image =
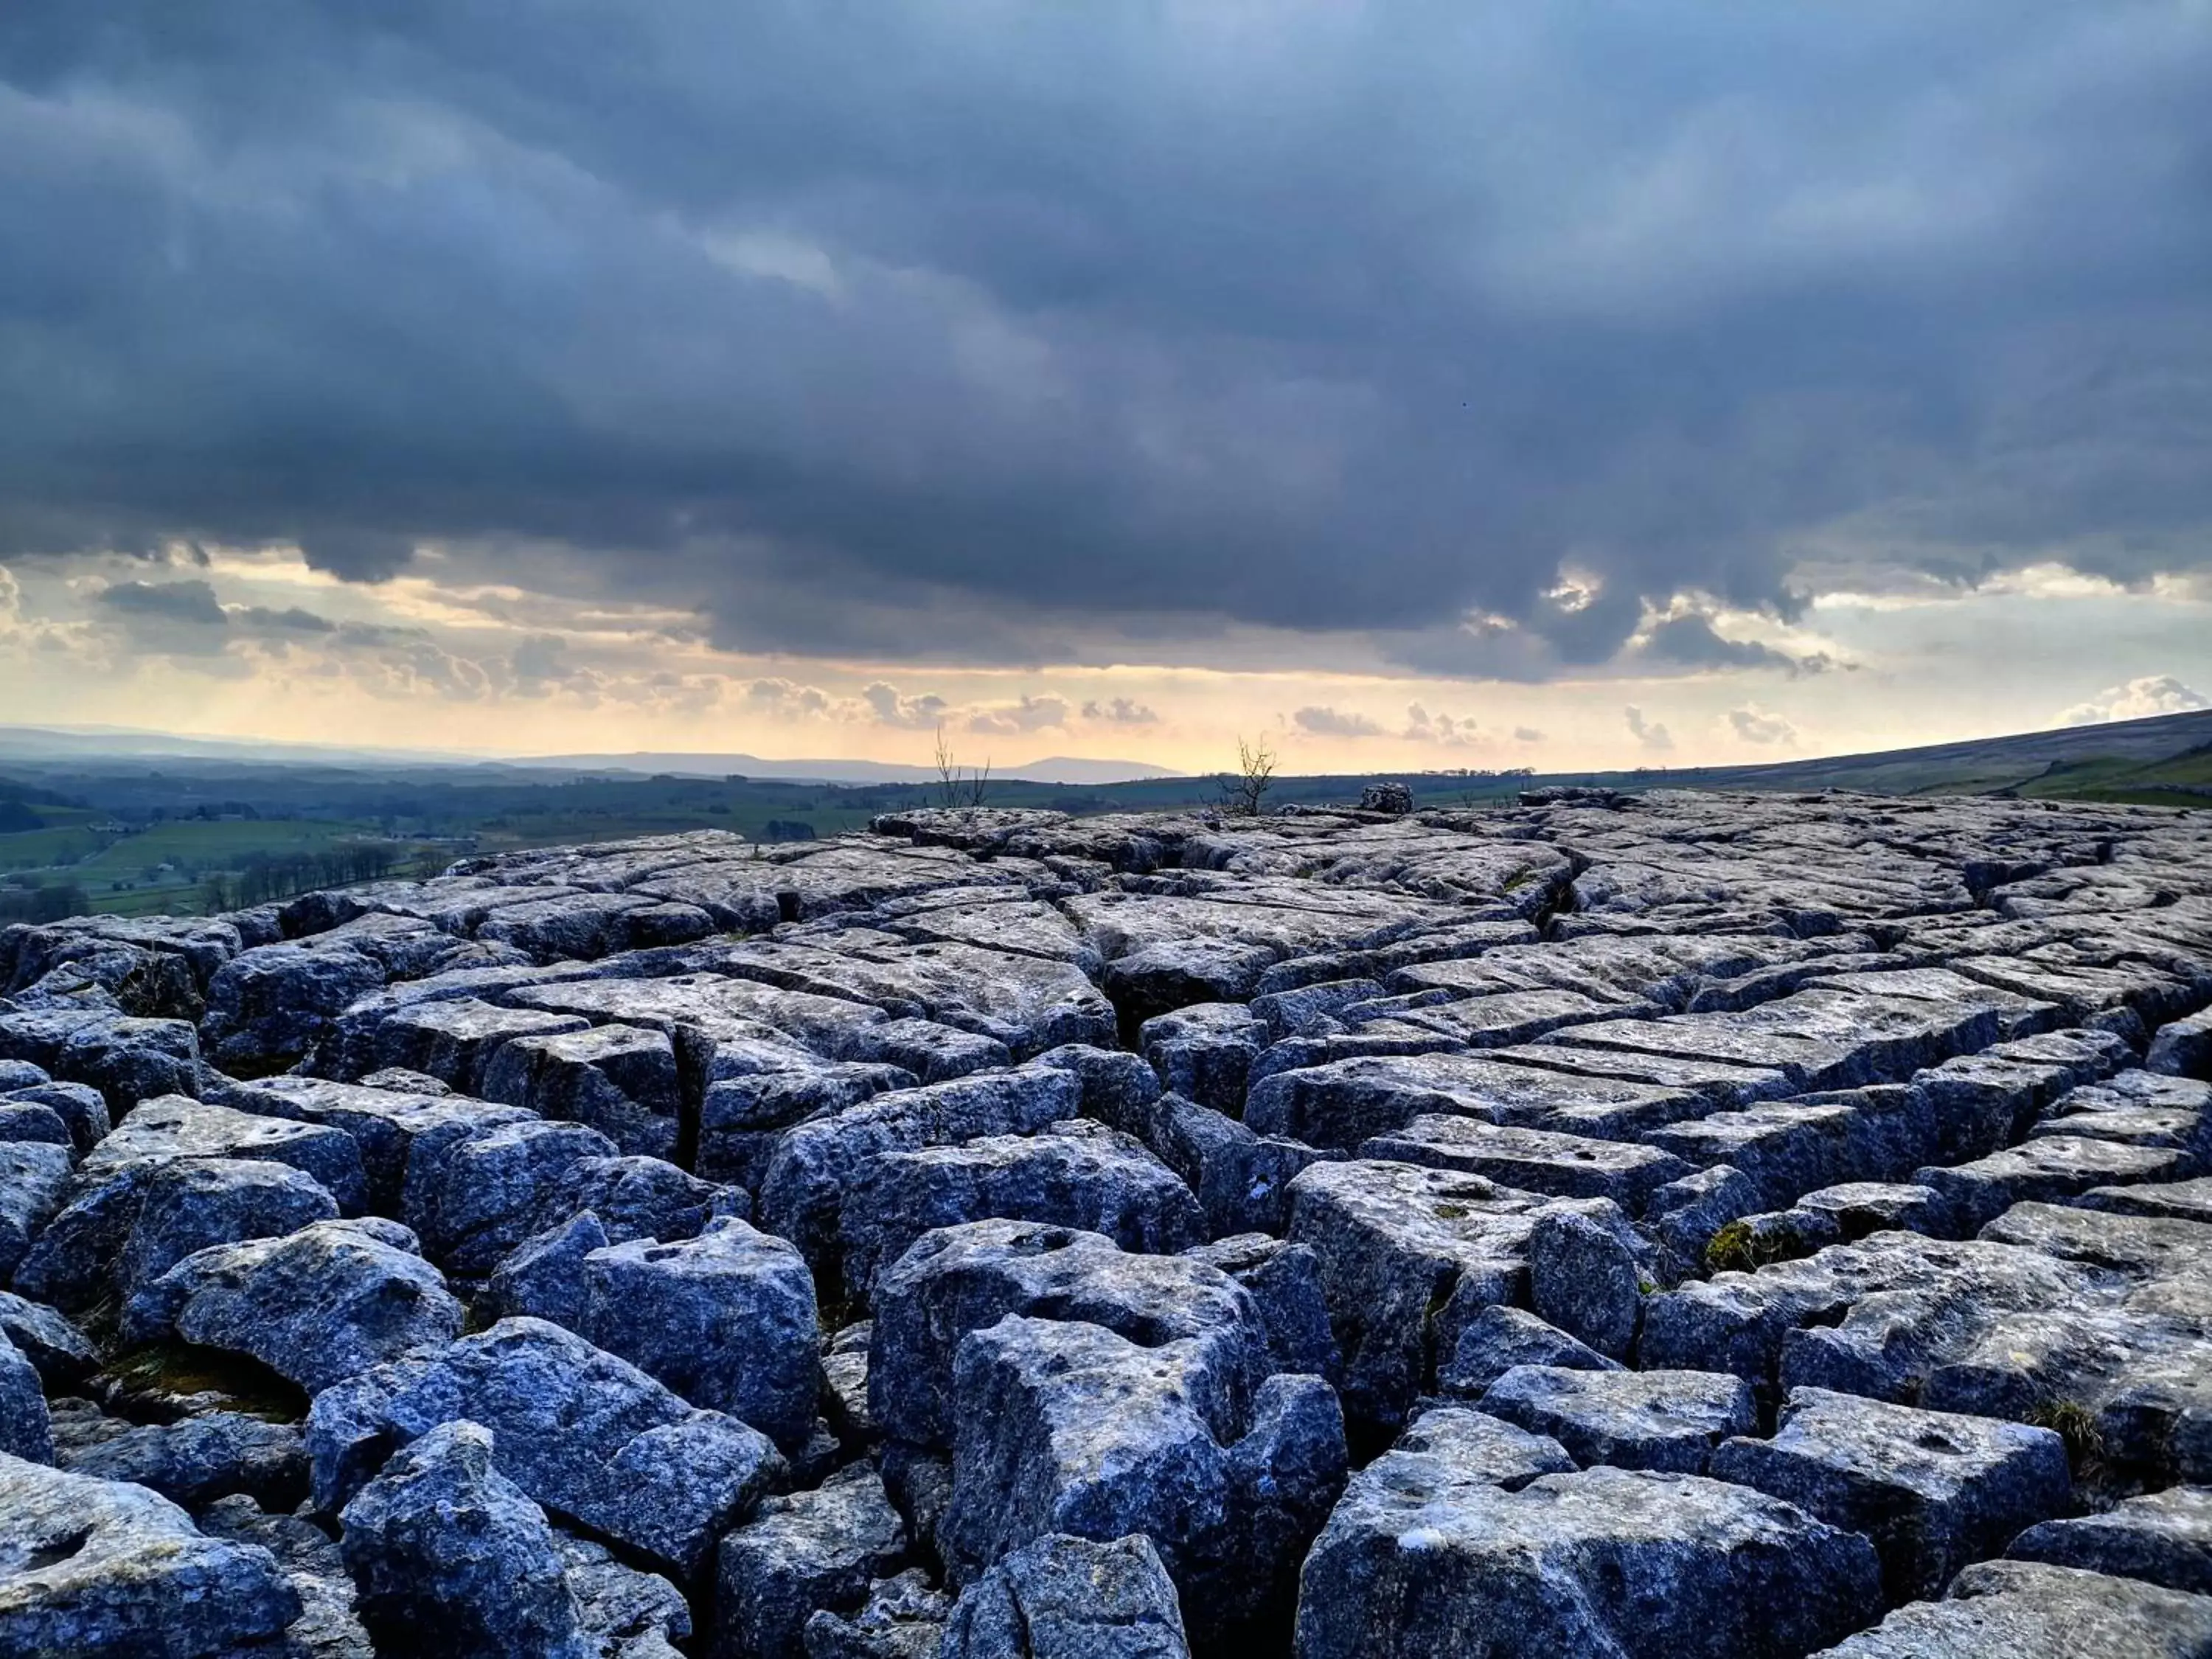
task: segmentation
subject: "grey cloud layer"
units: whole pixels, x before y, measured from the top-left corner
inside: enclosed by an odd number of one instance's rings
[[[1355,738],[1382,736],[1384,729],[1370,717],[1352,711],[1341,711],[1331,706],[1310,706],[1299,708],[1292,716],[1293,724],[1304,732],[1323,737]]]
[[[1797,559],[1886,561],[1959,580],[2045,556],[2127,580],[2204,560],[2212,513],[2211,13],[2180,0],[2087,8],[2031,0],[1801,8],[1676,0],[1626,9],[1435,3],[1241,8],[507,4],[250,7],[14,0],[0,25],[0,556],[190,539],[298,541],[316,565],[358,581],[390,577],[429,541],[459,575],[695,610],[723,646],[921,661],[1224,660],[1239,628],[1366,635],[1385,658],[1428,672],[1538,678],[1611,659],[1644,615],[1681,592],[1791,616]],[[1673,669],[1812,669],[1687,617],[1662,625],[1644,655]],[[925,727],[943,714],[882,687],[881,720]]]
[[[1662,664],[1674,664],[1694,669],[1714,668],[1771,669],[1794,678],[1800,674],[1821,674],[1839,665],[1825,652],[1793,656],[1756,641],[1735,641],[1717,634],[1708,617],[1692,612],[1668,617],[1650,628],[1644,642],[1643,656]]]
[[[240,677],[249,671],[234,647],[284,653],[295,645],[313,645],[387,690],[425,691],[471,701],[507,689],[533,694],[573,680],[576,672],[562,664],[562,641],[549,638],[527,639],[514,651],[510,662],[486,665],[449,652],[422,629],[333,619],[302,608],[222,604],[212,585],[204,579],[113,581],[89,595],[88,608],[93,617],[116,623],[136,653],[192,660],[206,674]]]

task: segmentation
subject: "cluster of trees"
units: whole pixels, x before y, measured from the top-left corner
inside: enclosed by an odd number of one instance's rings
[[[210,912],[246,908],[319,890],[382,879],[392,873],[405,855],[405,848],[387,842],[346,842],[311,852],[252,854],[234,873],[216,873],[208,877],[203,886]]]
[[[0,885],[0,922],[46,922],[91,912],[91,903],[83,888],[74,882],[33,886]]]

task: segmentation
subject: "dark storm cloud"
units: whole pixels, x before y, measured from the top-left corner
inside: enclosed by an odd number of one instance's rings
[[[342,526],[309,529],[297,538],[303,559],[311,567],[348,580],[374,583],[390,579],[412,561],[415,550],[413,544],[404,536],[356,527]]]
[[[331,635],[338,631],[336,623],[298,606],[279,610],[259,606],[222,606],[210,584],[198,578],[164,582],[127,581],[112,584],[94,595],[94,605],[130,620],[234,631],[241,635],[280,635],[286,634]]]
[[[331,635],[337,633],[337,625],[329,619],[300,607],[288,607],[281,611],[256,605],[233,609],[229,614],[233,624],[250,631],[272,635],[295,633],[313,635]]]
[[[213,586],[204,580],[191,580],[162,583],[126,582],[112,585],[97,594],[97,604],[125,617],[218,628],[226,627],[229,618],[218,602]]]
[[[732,7],[707,1],[263,6],[12,0],[0,27],[0,555],[294,539],[315,567],[356,582],[389,579],[434,545],[455,577],[699,610],[722,646],[939,661],[1214,659],[1238,624],[1370,635],[1386,656],[1423,672],[1540,678],[1602,661],[1674,594],[1790,616],[1796,556],[1811,532],[1847,520],[1882,557],[1960,581],[2049,556],[2129,580],[2205,557],[2212,447],[2212,20],[2199,5],[2014,0],[1811,8],[1678,0],[1628,9],[1413,1],[1361,7]],[[1759,666],[1683,634],[1662,658],[1680,666]],[[935,715],[890,693],[878,717],[927,726]]]
[[[1643,647],[1645,655],[1660,662],[1694,668],[1773,669],[1794,678],[1801,673],[1821,673],[1835,665],[1826,653],[1792,656],[1757,641],[1733,641],[1717,633],[1707,617],[1689,612],[1658,623],[1650,630]]]

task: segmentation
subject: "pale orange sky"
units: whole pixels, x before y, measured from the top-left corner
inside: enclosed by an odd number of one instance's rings
[[[988,669],[762,657],[714,650],[689,617],[649,607],[572,606],[517,590],[441,585],[436,562],[380,586],[343,583],[281,550],[167,563],[88,557],[18,575],[0,566],[0,704],[6,723],[124,724],[205,736],[517,755],[662,750],[927,763],[939,721],[963,759],[1011,766],[1051,754],[1130,759],[1200,773],[1224,766],[1240,735],[1267,738],[1290,771],[1660,766],[1749,762],[1882,748],[2187,708],[2212,680],[2212,594],[2172,581],[2136,593],[2053,568],[1967,592],[1830,596],[1786,630],[1758,617],[1721,618],[1728,629],[1836,665],[1814,673],[1736,668],[1657,674],[1632,664],[1540,684],[1410,678],[1346,663],[1326,669],[1229,671],[1135,664]],[[111,588],[206,583],[222,620],[143,622],[100,601]],[[298,611],[326,625],[255,629],[250,618]]]

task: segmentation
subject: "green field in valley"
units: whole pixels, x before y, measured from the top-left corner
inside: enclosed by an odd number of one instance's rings
[[[131,915],[199,913],[205,908],[208,882],[212,876],[233,878],[256,857],[281,859],[291,854],[324,852],[343,843],[380,840],[374,823],[313,820],[210,821],[185,819],[161,822],[116,834],[82,827],[53,828],[0,836],[0,872],[27,884],[73,886],[82,890],[88,908],[97,913]]]

